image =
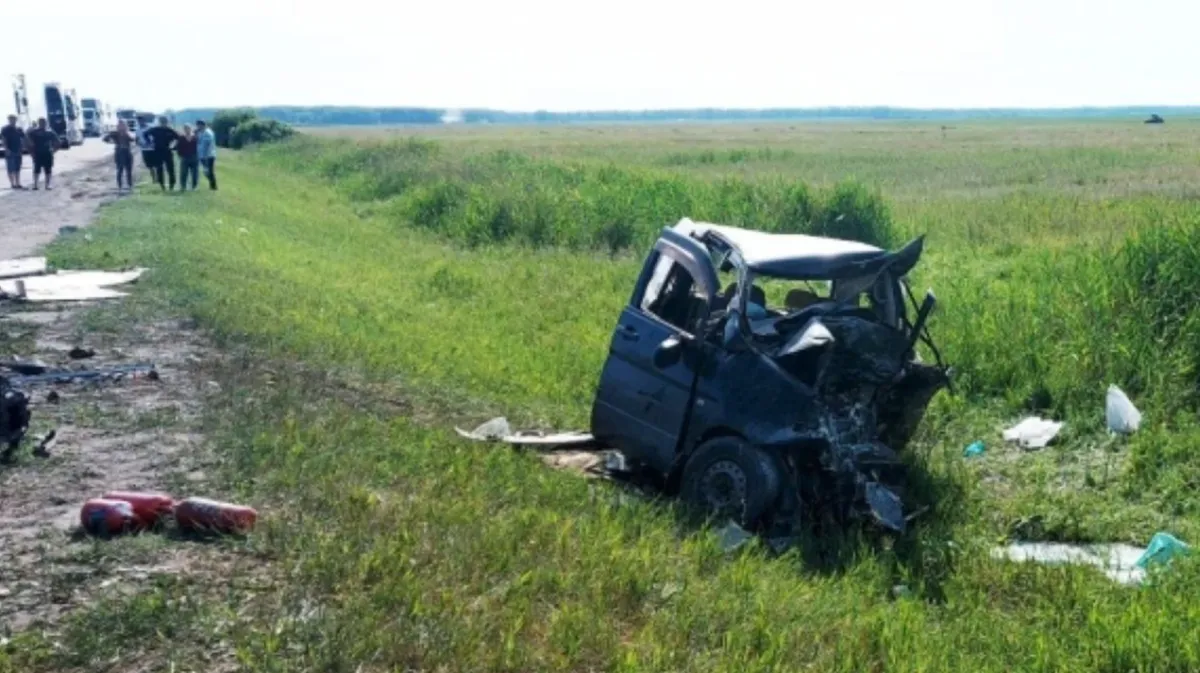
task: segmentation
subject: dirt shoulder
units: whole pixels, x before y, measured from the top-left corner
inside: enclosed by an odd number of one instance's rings
[[[28,437],[8,462],[0,463],[0,670],[8,640],[33,634],[58,651],[75,651],[79,665],[87,666],[86,644],[68,642],[93,613],[134,601],[145,591],[160,591],[164,581],[198,587],[194,593],[222,586],[259,565],[230,544],[191,540],[167,534],[149,534],[104,540],[87,537],[78,529],[81,503],[111,490],[162,491],[179,498],[194,495],[222,497],[213,485],[217,462],[202,425],[206,402],[221,391],[210,375],[224,357],[190,322],[163,317],[132,297],[98,302],[22,303],[0,300],[0,357],[35,358],[56,369],[86,369],[145,363],[154,364],[158,376],[89,382],[25,384],[33,417]],[[54,192],[18,193],[6,197],[0,210],[0,259],[32,254],[64,226],[87,227],[101,205],[117,196],[109,184],[106,165],[93,164],[65,177]],[[215,651],[171,660],[188,664],[174,670],[228,670],[229,657]],[[152,665],[134,648],[126,650],[138,664],[129,670],[165,670]],[[36,451],[38,441],[53,431],[56,437],[45,456]],[[95,353],[77,360],[69,354],[77,346]]]
[[[29,255],[55,238],[62,227],[86,227],[102,205],[117,198],[114,170],[109,160],[97,158],[84,162],[78,167],[54,176],[54,189],[47,191],[11,191],[4,187],[0,205],[0,258],[11,258]]]

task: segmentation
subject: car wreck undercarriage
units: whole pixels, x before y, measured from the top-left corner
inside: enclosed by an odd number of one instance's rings
[[[934,395],[950,382],[925,325],[936,301],[930,293],[918,307],[903,280],[922,252],[922,238],[892,252],[859,243],[799,235],[777,235],[686,221],[663,231],[618,322],[593,409],[592,434],[675,484],[683,498],[713,517],[728,517],[748,528],[790,529],[806,512],[838,517],[863,516],[892,531],[905,531],[903,451]],[[917,342],[923,341],[939,363],[924,364],[917,355]],[[785,295],[782,308],[773,308],[764,286]],[[732,281],[721,291],[721,273]]]

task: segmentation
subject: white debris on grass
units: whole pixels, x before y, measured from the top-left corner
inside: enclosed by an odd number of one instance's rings
[[[513,445],[540,446],[550,447],[588,444],[593,442],[594,438],[590,433],[574,432],[545,433],[525,431],[514,431],[505,417],[496,417],[469,431],[456,427],[455,431],[459,436],[476,441],[499,441]]]
[[[1035,542],[1019,542],[992,550],[992,557],[1020,562],[1030,561],[1051,565],[1071,564],[1078,565],[1090,565],[1098,568],[1113,581],[1125,585],[1139,584],[1144,579],[1146,571],[1137,564],[1145,549],[1126,544],[1078,544]]]
[[[1133,404],[1126,394],[1117,385],[1109,385],[1106,397],[1106,420],[1109,431],[1120,434],[1132,434],[1139,429],[1142,418],[1142,414]]]
[[[1003,431],[1003,437],[1006,441],[1019,443],[1022,447],[1030,449],[1040,449],[1048,445],[1057,435],[1063,426],[1063,422],[1058,422],[1034,416],[1025,418],[1016,425]]]
[[[4,260],[0,260],[0,279],[14,278],[44,274],[48,269],[46,257],[27,257]]]
[[[122,297],[126,294],[110,287],[135,282],[147,269],[135,269],[130,271],[118,272],[92,271],[63,271],[53,274],[28,276],[0,281],[0,294],[20,300],[36,302],[65,301],[78,301]]]

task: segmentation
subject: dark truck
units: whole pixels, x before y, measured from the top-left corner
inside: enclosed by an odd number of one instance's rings
[[[923,253],[923,236],[893,252],[857,242],[802,235],[766,233],[685,220],[662,232],[643,268],[630,301],[620,315],[597,391],[591,421],[593,436],[660,476],[667,487],[710,516],[731,518],[750,530],[789,532],[804,512],[823,512],[840,517],[865,515],[887,529],[904,532],[907,520],[903,508],[904,465],[897,453],[910,439],[933,396],[950,381],[924,325],[936,302],[931,292],[918,307],[904,278]],[[918,339],[928,345],[938,364],[924,364],[916,352]]]

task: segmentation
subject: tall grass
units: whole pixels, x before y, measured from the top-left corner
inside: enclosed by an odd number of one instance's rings
[[[367,212],[446,236],[458,242],[473,245],[516,242],[536,247],[557,246],[579,249],[597,248],[611,252],[644,247],[656,238],[661,228],[686,217],[775,232],[815,233],[887,246],[896,242],[888,211],[877,194],[856,183],[847,181],[827,190],[815,190],[795,180],[753,182],[732,178],[712,182],[656,170],[618,165],[539,160],[507,149],[468,157],[447,157],[439,144],[414,138],[384,142],[350,143],[307,137],[265,151],[265,155],[279,164],[328,179],[353,200],[370,204]]]

